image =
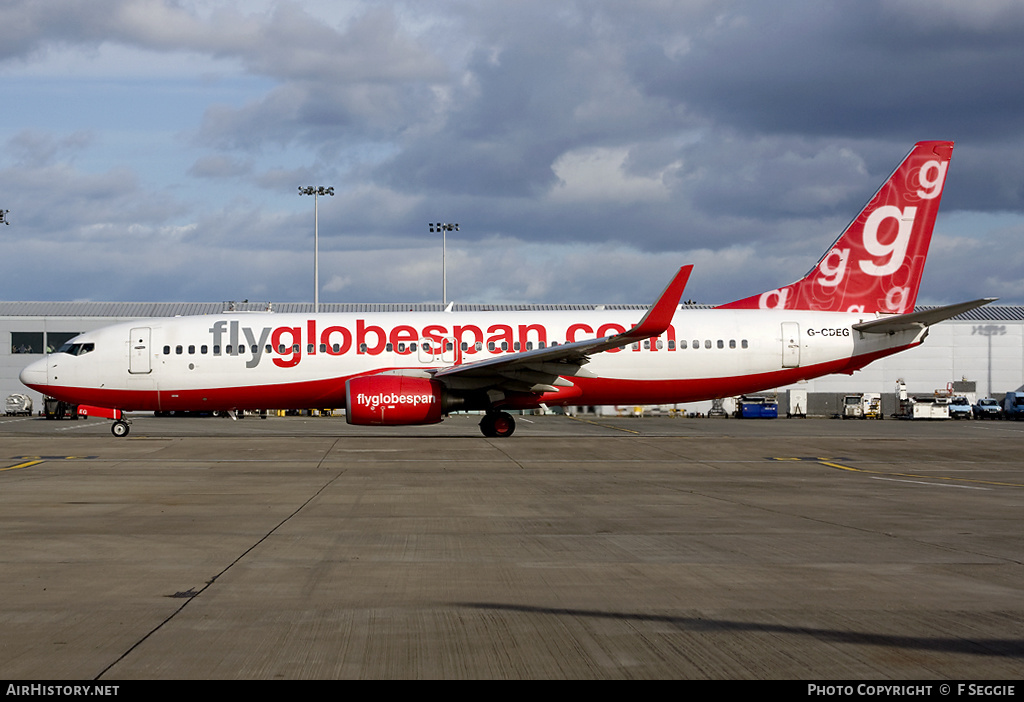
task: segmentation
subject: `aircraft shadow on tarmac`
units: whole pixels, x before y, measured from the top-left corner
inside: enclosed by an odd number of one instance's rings
[[[666,615],[659,615],[565,608],[552,608],[513,604],[460,602],[453,605],[470,609],[533,613],[550,615],[666,623],[687,631],[721,632],[740,631],[761,632],[809,637],[842,644],[866,645],[972,655],[1008,658],[1024,658],[1024,639],[1001,638],[921,637],[870,633],[808,627]]]

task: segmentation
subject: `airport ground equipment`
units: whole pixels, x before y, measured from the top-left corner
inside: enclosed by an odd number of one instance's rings
[[[46,396],[43,401],[43,413],[46,419],[62,419],[66,418],[74,420],[78,419],[77,405],[59,400],[55,398]]]
[[[953,419],[971,419],[973,414],[971,404],[967,397],[963,396],[955,396],[950,402],[948,406],[949,415]]]
[[[1019,419],[1024,418],[1024,392],[1013,391],[1005,393],[1003,408],[1003,417],[1007,419]]]
[[[798,417],[806,418],[807,414],[808,391],[805,389],[790,389],[788,398],[789,404],[787,412],[787,418]]]
[[[6,416],[31,416],[33,408],[32,399],[27,395],[20,393],[13,393],[6,398]]]
[[[1003,407],[993,398],[981,398],[972,408],[975,419],[1003,419]]]
[[[776,399],[762,396],[742,396],[738,402],[738,408],[735,416],[742,418],[777,418],[778,414],[778,404]]]

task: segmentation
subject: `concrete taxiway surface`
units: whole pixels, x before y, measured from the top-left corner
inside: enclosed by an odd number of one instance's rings
[[[276,678],[627,678],[1018,679],[1024,672],[1024,468],[1019,460],[1024,423],[772,420],[522,418],[514,438],[489,440],[479,435],[475,418],[455,417],[435,427],[369,429],[326,418],[190,419],[139,417],[125,440],[111,437],[107,422],[0,418],[0,679]]]

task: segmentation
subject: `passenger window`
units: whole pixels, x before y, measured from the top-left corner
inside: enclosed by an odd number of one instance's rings
[[[194,355],[196,351],[196,349],[195,345],[189,345],[188,350],[189,355]]]
[[[718,340],[717,341],[717,348],[722,349],[724,349],[724,341],[720,339]]]
[[[175,353],[180,356],[183,352],[183,348],[181,345],[177,345],[175,349]]]
[[[171,349],[169,345],[165,345],[163,348],[163,354],[166,355],[170,355],[171,351]]]
[[[747,349],[748,347],[748,341],[744,339],[744,340],[741,341],[741,345],[743,349]]]
[[[712,348],[712,343],[710,339],[709,340],[705,340],[705,348],[708,349]]]

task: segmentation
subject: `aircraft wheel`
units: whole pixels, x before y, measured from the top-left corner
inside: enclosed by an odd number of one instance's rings
[[[494,428],[493,415],[489,413],[483,416],[479,424],[480,430],[485,437],[495,437],[496,435]]]
[[[128,423],[122,420],[114,422],[111,427],[112,434],[116,437],[122,437],[127,436],[130,430]]]
[[[515,430],[515,421],[512,415],[502,411],[485,414],[480,423],[480,428],[484,436],[489,437],[498,437],[502,438],[511,436]]]
[[[509,437],[514,433],[516,426],[514,418],[509,414],[505,412],[498,412],[495,418],[494,425],[497,437]]]

